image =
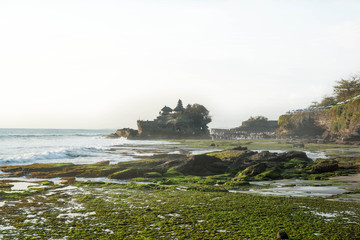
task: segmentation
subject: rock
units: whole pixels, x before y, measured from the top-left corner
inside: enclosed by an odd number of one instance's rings
[[[233,150],[244,151],[249,149],[246,147],[239,146],[232,149]]]
[[[286,232],[281,231],[277,233],[277,238],[280,239],[289,239],[288,234],[287,236]]]
[[[130,167],[124,170],[116,172],[108,176],[108,178],[113,179],[129,179],[139,177],[143,177],[145,173],[146,172],[142,169]]]
[[[220,174],[224,173],[228,168],[228,166],[218,158],[213,156],[209,156],[205,154],[200,154],[202,155],[194,155],[187,159],[183,164],[176,168],[174,169],[185,174],[201,176]]]
[[[106,160],[107,161],[101,161],[96,163],[97,165],[101,165],[106,166],[110,165],[110,161]]]
[[[312,172],[317,173],[331,172],[335,171],[339,169],[339,166],[337,161],[325,161],[317,164],[312,167]]]
[[[74,184],[76,182],[76,178],[74,177],[64,177],[59,180],[64,180],[60,183],[63,184]]]
[[[119,137],[129,138],[134,137],[138,135],[138,131],[133,129],[128,128],[124,128],[122,129],[118,129],[115,134]]]
[[[253,165],[247,168],[243,171],[242,170],[241,175],[242,177],[247,176],[254,176],[259,174],[265,171],[267,167],[268,166],[264,163],[260,163]]]
[[[251,155],[251,160],[258,161],[272,161],[272,160],[277,158],[278,156],[279,155],[275,153],[271,153],[268,151],[263,151],[261,152],[256,154],[252,156]]]

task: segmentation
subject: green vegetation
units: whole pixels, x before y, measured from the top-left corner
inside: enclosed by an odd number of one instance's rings
[[[332,121],[333,122],[331,127],[333,131],[338,132],[344,130],[349,129],[353,126],[360,124],[360,96],[359,98],[353,99],[347,104],[341,105],[337,105],[331,108],[329,111]]]
[[[98,182],[85,182],[77,184],[79,188],[71,191],[58,191],[56,195],[52,195],[46,198],[39,194],[21,197],[13,207],[1,207],[0,216],[3,223],[10,227],[0,229],[3,239],[30,238],[51,239],[152,239],[163,238],[186,239],[276,239],[277,231],[285,231],[291,239],[360,239],[360,203],[329,201],[317,198],[268,197],[246,194],[222,192],[221,189],[213,189],[190,187],[186,190],[169,187],[160,187],[137,184],[102,184]]]
[[[8,171],[14,174],[43,177],[48,176],[62,176],[70,186],[53,184],[49,181],[39,181],[40,188],[33,188],[20,192],[8,191],[12,184],[6,181],[1,182],[0,197],[4,202],[0,206],[0,216],[2,223],[0,227],[0,236],[4,239],[151,239],[164,238],[187,239],[276,239],[276,232],[284,231],[293,239],[360,239],[360,202],[331,201],[315,197],[292,197],[262,196],[249,193],[249,189],[266,189],[279,186],[273,180],[285,178],[295,178],[323,180],[333,176],[356,173],[360,166],[359,157],[334,157],[327,159],[310,160],[301,152],[291,152],[280,154],[265,152],[258,153],[239,147],[239,143],[244,146],[255,149],[282,147],[297,150],[292,143],[278,140],[227,141],[183,140],[182,144],[193,145],[202,145],[212,149],[211,142],[220,148],[231,147],[231,149],[193,156],[174,154],[156,155],[152,158],[109,165],[105,162],[88,165],[58,164],[40,164],[24,166],[3,167],[1,171]],[[127,179],[131,181],[124,184],[108,183],[98,181],[76,182],[74,176],[99,176],[112,178]],[[339,147],[339,145],[319,145],[305,144],[305,149],[325,149]],[[345,183],[326,181],[308,183],[316,186],[333,186]],[[357,200],[356,195],[360,192],[357,188],[339,197]],[[225,163],[232,163],[220,174],[215,174],[210,171],[213,167],[217,170]],[[205,175],[186,174],[188,170],[197,171]],[[263,181],[272,180],[254,185],[251,181]],[[286,187],[297,187],[291,181]],[[248,194],[240,193],[247,190]]]
[[[303,148],[294,147],[294,143],[297,141],[291,142],[287,140],[274,139],[248,140],[243,140],[172,140],[173,142],[177,142],[184,145],[189,146],[206,148],[211,149],[217,148],[219,150],[236,147],[240,145],[245,146],[250,150],[276,150],[291,151],[295,150],[308,151],[324,151],[338,149],[344,150],[359,149],[359,145],[353,145],[331,144],[325,144],[305,143]],[[213,144],[215,146],[210,146]]]
[[[334,93],[337,100],[338,101],[343,101],[351,98],[360,94],[360,76],[358,75],[354,75],[349,77],[351,78],[347,80],[343,79],[340,79],[342,80],[335,82],[338,84],[334,86]]]

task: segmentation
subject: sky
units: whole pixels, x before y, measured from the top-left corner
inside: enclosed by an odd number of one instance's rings
[[[340,0],[261,0],[130,0],[0,0],[0,128],[102,128],[113,129],[129,127],[136,128],[136,120],[153,120],[165,105],[175,107],[179,98],[185,105],[197,103],[204,105],[210,112],[213,120],[209,128],[226,128],[237,127],[251,116],[264,116],[274,121],[289,110],[307,107],[314,101],[320,101],[323,96],[332,94],[332,88],[338,81],[360,72],[360,1]]]

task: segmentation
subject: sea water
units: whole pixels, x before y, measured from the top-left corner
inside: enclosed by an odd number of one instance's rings
[[[173,143],[162,141],[133,141],[122,138],[107,138],[102,135],[114,132],[116,130],[95,130],[73,129],[0,129],[0,166],[9,165],[25,165],[35,163],[62,163],[89,164],[107,160],[113,163],[137,159],[140,154],[133,149],[153,149],[160,145],[169,145]],[[114,151],[113,147],[116,147],[118,151]],[[151,156],[151,153],[146,154]]]

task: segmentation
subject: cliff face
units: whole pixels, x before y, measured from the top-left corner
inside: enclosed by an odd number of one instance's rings
[[[335,142],[353,142],[357,143],[360,142],[360,98],[350,100],[348,103],[333,106],[331,109],[312,111],[307,111],[284,115],[280,116],[278,123],[280,127],[278,133],[281,135],[292,136],[296,136],[308,138],[321,138],[326,141]]]

